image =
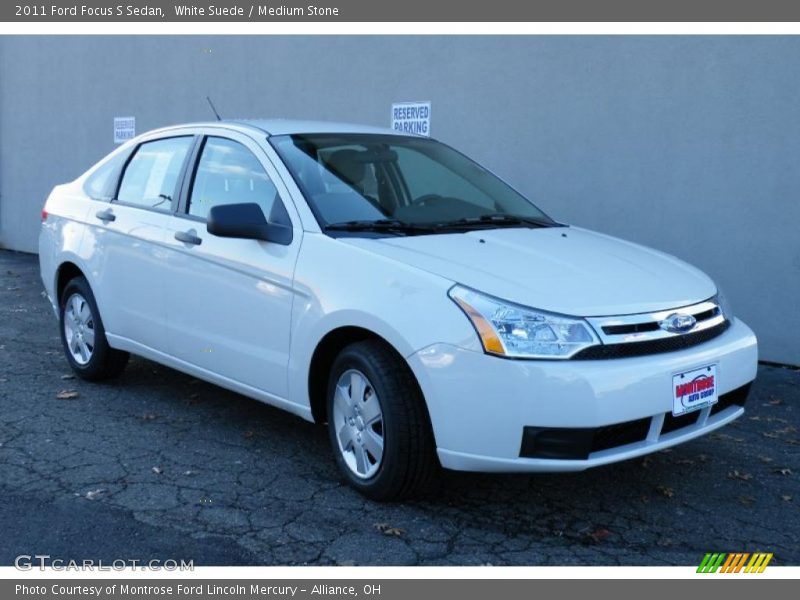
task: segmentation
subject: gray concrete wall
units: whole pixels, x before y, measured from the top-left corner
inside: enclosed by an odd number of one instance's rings
[[[727,291],[738,314],[752,325],[760,337],[762,359],[800,364],[800,167],[800,38],[776,37],[254,37],[8,37],[0,38],[0,245],[35,252],[41,204],[52,185],[75,177],[112,148],[112,117],[136,115],[138,132],[165,124],[210,118],[205,96],[210,94],[224,117],[276,116],[346,120],[387,126],[392,101],[432,100],[432,134],[472,155],[511,182],[557,219],[609,233],[670,252],[708,271]]]

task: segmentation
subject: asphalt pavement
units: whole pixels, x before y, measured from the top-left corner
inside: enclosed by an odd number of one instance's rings
[[[743,419],[711,435],[648,457],[575,474],[517,475],[443,473],[441,489],[434,497],[401,503],[377,504],[361,497],[341,482],[324,429],[265,405],[140,358],[133,358],[123,376],[111,383],[94,384],[72,379],[60,345],[56,321],[43,295],[36,256],[0,250],[0,564],[11,565],[19,554],[45,554],[69,560],[160,559],[193,560],[195,565],[296,564],[405,565],[697,565],[706,552],[773,551],[775,565],[800,565],[800,369],[761,366]]]

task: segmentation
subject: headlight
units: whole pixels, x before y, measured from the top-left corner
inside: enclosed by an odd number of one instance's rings
[[[457,285],[449,291],[449,295],[464,312],[475,328],[487,353],[516,358],[567,359],[583,349],[601,343],[587,322],[581,319],[541,311],[509,303]]]
[[[715,297],[716,302],[726,320],[731,321],[733,320],[733,312],[729,301],[727,297],[719,286],[717,286],[717,294]]]

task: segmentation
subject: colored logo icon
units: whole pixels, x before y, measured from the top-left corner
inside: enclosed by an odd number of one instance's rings
[[[763,573],[769,563],[773,557],[773,553],[706,553],[703,559],[697,569],[697,573],[737,573],[741,572],[746,573]]]

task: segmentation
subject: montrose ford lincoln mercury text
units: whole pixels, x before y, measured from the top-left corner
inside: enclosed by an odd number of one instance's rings
[[[738,419],[756,372],[757,346],[753,332],[734,316],[722,293],[708,276],[672,256],[581,228],[559,224],[490,172],[441,142],[371,127],[276,120],[196,124],[149,132],[121,146],[73,182],[55,187],[43,209],[39,256],[44,287],[58,318],[67,361],[79,376],[93,381],[119,375],[131,352],[326,425],[336,460],[349,484],[375,499],[398,498],[424,489],[439,468],[502,472],[574,471],[632,458],[690,440]]]

